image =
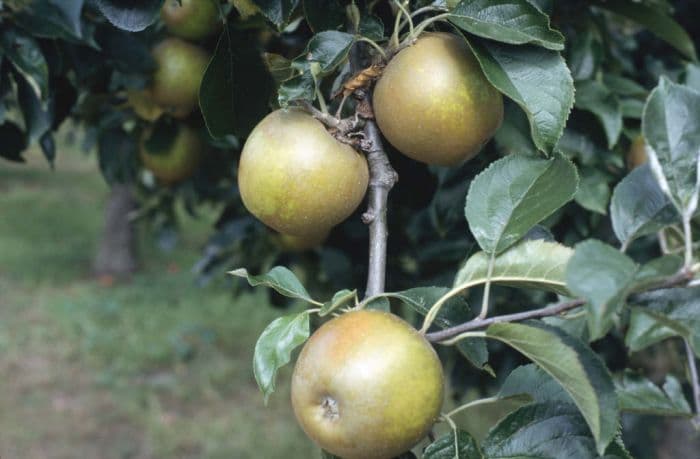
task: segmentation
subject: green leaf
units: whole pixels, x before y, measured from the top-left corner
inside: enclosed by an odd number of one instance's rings
[[[463,0],[449,13],[448,20],[464,31],[486,38],[505,43],[520,45],[529,43],[553,50],[559,51],[564,49],[564,36],[557,31],[551,29],[548,17],[526,0]]]
[[[229,274],[247,279],[250,285],[254,287],[260,285],[272,288],[279,293],[285,296],[303,300],[313,304],[320,305],[322,304],[312,299],[307,291],[291,270],[281,266],[276,266],[266,274],[255,276],[249,274],[246,269],[241,268],[229,272]]]
[[[634,312],[645,314],[655,321],[656,325],[646,332],[646,342],[649,342],[649,334],[654,333],[657,337],[666,333],[670,330],[673,334],[686,338],[696,355],[700,356],[700,288],[677,288],[655,291],[638,296],[635,300]],[[659,331],[658,326],[664,327]]]
[[[658,322],[655,318],[647,314],[643,308],[632,308],[627,333],[625,337],[625,343],[631,352],[636,352],[649,346],[676,335],[674,331]]]
[[[385,297],[394,298],[402,302],[420,315],[425,316],[435,302],[451,290],[444,287],[419,287],[399,292],[381,294]],[[460,297],[452,297],[443,305],[433,323],[442,329],[455,326],[472,319],[474,315],[465,300]],[[458,350],[477,368],[484,369],[488,359],[488,352],[485,340],[477,338],[468,338],[460,341],[457,345]]]
[[[594,80],[580,81],[576,86],[575,108],[588,111],[595,115],[602,125],[604,129],[608,143],[608,148],[612,148],[616,145],[622,131],[623,123],[621,108],[617,96],[601,83]]]
[[[315,97],[315,85],[313,77],[309,69],[300,74],[283,82],[278,89],[278,101],[281,107],[287,107],[290,102],[300,100],[313,101]]]
[[[296,8],[300,0],[252,0],[253,2],[259,9],[264,16],[276,25],[281,30],[288,22],[295,8]]]
[[[51,96],[44,104],[38,97],[36,93],[33,91],[29,81],[25,80],[21,75],[16,78],[17,90],[17,100],[22,113],[28,143],[31,144],[37,142],[51,129],[53,120],[53,101]]]
[[[559,402],[545,402],[522,407],[502,419],[489,433],[487,437],[481,444],[486,457],[490,459],[511,459],[515,458],[542,459],[589,459],[597,457],[596,450],[602,454],[600,446],[596,449],[596,443],[592,437],[584,419],[573,404]]]
[[[503,383],[497,395],[501,398],[512,397],[519,394],[526,394],[534,401],[539,403],[557,401],[573,404],[574,402],[572,398],[556,380],[543,370],[534,364],[529,364],[518,367],[511,372]]]
[[[306,19],[311,29],[315,32],[338,29],[343,26],[345,19],[345,14],[344,9],[339,0],[303,0],[303,8]]]
[[[602,215],[606,215],[611,193],[607,176],[598,169],[590,167],[585,167],[581,169],[581,176],[578,190],[575,197],[575,201],[584,208],[590,211],[598,213]]]
[[[605,335],[612,325],[614,317],[621,307],[631,287],[637,271],[637,266],[634,261],[619,251],[599,241],[591,239],[580,243],[576,246],[574,254],[568,266],[566,277],[569,290],[576,295],[586,299],[588,311],[588,326],[592,341]]]
[[[133,32],[141,31],[156,21],[163,0],[96,0],[98,7],[104,16],[115,26],[121,29]]]
[[[569,114],[574,103],[574,87],[573,80],[564,60],[559,53],[531,45],[514,46],[470,38],[469,42],[488,80],[500,91],[517,103],[525,112],[530,123],[532,138],[539,149],[550,153],[562,134]]]
[[[578,177],[575,166],[560,155],[548,160],[517,155],[511,155],[493,163],[472,181],[467,197],[465,212],[472,233],[484,251],[498,254],[518,241],[535,225],[553,213],[573,198],[578,186]]]
[[[272,82],[268,71],[254,43],[243,41],[244,39],[234,35],[232,28],[225,28],[220,37],[212,58],[204,74],[199,94],[201,110],[210,134],[216,139],[231,135],[242,137],[247,135],[257,123],[268,111],[267,101],[272,90]]]
[[[648,99],[643,113],[643,135],[649,146],[647,150],[654,174],[665,192],[669,195],[681,214],[687,213],[692,214],[697,207],[700,188],[700,93],[687,87],[675,84],[663,77],[658,86],[653,90]]]
[[[641,266],[637,272],[634,281],[633,290],[637,291],[648,290],[652,287],[660,285],[671,276],[679,272],[683,264],[683,260],[680,256],[672,255],[667,255],[652,260]]]
[[[324,303],[318,315],[322,317],[327,315],[331,313],[337,309],[350,303],[354,307],[354,302],[357,298],[357,290],[349,290],[345,289],[335,293],[331,301]]]
[[[680,217],[668,197],[660,188],[648,163],[636,168],[629,174],[615,187],[611,202],[610,211],[613,229],[618,240],[626,247],[635,239],[642,236],[655,233],[666,226],[680,220]]]
[[[683,393],[682,387],[678,380],[671,375],[667,375],[662,389],[648,379],[628,371],[622,377],[615,380],[616,390],[620,404],[620,410],[625,411],[663,416],[692,416],[692,411]]]
[[[354,41],[354,36],[345,32],[333,31],[326,31],[315,34],[306,46],[305,57],[306,61],[311,62],[317,62],[320,66],[320,75],[327,75],[337,68],[346,58]]]
[[[375,41],[381,41],[384,37],[384,32],[385,30],[384,25],[380,18],[374,15],[365,15],[360,18],[359,28],[358,32],[360,35]]]
[[[16,70],[22,75],[33,91],[38,99],[46,101],[49,94],[49,71],[47,62],[37,41],[32,37],[15,29],[5,27],[0,33],[0,47],[4,52],[5,57],[11,62]]]
[[[310,334],[309,321],[309,313],[306,311],[301,313],[289,315],[277,318],[267,326],[260,336],[255,346],[254,355],[254,373],[257,383],[264,395],[266,404],[270,396],[275,390],[275,382],[277,371],[291,361],[291,353],[308,339]]]
[[[294,70],[292,67],[292,62],[283,56],[273,53],[264,53],[264,62],[274,81],[278,84],[293,77],[294,75]]]
[[[618,406],[611,375],[600,357],[581,341],[556,328],[534,321],[524,323],[497,323],[490,326],[486,331],[487,336],[504,342],[522,353],[558,381],[572,398],[585,419],[593,435],[598,452],[602,453],[615,436],[618,426]],[[488,457],[492,457],[488,448],[484,444],[484,449]]]
[[[532,288],[548,290],[564,295],[570,295],[566,285],[565,277],[567,264],[573,254],[573,250],[560,244],[541,240],[527,240],[513,246],[495,258],[490,280],[494,284],[500,284],[523,288]],[[475,282],[486,283],[488,276],[488,270],[490,255],[484,252],[478,252],[470,257],[465,264],[458,272],[455,279],[453,288],[474,285]]]
[[[496,132],[494,138],[496,145],[503,156],[510,154],[523,154],[533,156],[538,156],[537,148],[534,144],[531,135],[528,120],[523,111],[516,105],[512,103],[506,103],[505,106],[503,122],[501,126]]]
[[[482,459],[483,457],[476,441],[469,433],[461,430],[457,430],[437,439],[435,442],[427,446],[423,454],[423,459]]]
[[[628,0],[596,0],[595,4],[612,12],[618,14],[634,21],[643,26],[663,40],[670,44],[688,58],[692,60],[697,60],[696,50],[692,39],[682,27],[672,18],[657,8],[638,2],[631,2]]]

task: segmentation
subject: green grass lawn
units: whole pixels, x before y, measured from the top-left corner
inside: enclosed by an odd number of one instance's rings
[[[1,459],[66,458],[306,458],[319,456],[295,423],[289,402],[289,369],[279,376],[279,390],[265,408],[251,372],[252,350],[258,334],[281,311],[271,308],[259,293],[233,297],[225,275],[205,288],[196,287],[190,270],[206,237],[211,219],[185,220],[179,248],[167,254],[155,250],[145,237],[141,245],[142,269],[130,283],[107,288],[91,279],[89,267],[99,235],[107,187],[100,178],[93,160],[69,151],[61,151],[55,172],[34,152],[28,166],[0,162],[0,394],[0,455]]]

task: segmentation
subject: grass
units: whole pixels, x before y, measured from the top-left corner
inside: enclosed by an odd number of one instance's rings
[[[108,287],[95,282],[88,273],[98,238],[107,190],[92,160],[64,150],[53,173],[36,153],[29,165],[0,164],[0,375],[0,455],[3,459],[62,458],[313,458],[319,455],[297,426],[289,405],[289,369],[280,375],[278,391],[265,408],[251,372],[252,351],[258,334],[281,311],[271,308],[259,293],[233,297],[224,277],[204,288],[196,287],[190,269],[207,234],[211,219],[185,220],[182,240],[175,251],[165,254],[142,243],[143,269],[130,283]]]

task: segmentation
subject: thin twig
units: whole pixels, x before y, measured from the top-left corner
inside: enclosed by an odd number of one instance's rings
[[[587,302],[583,299],[576,299],[537,309],[523,312],[492,317],[484,319],[477,318],[465,323],[439,331],[428,333],[425,336],[428,341],[433,342],[443,342],[469,331],[485,328],[496,323],[515,322],[558,315],[581,306]],[[647,289],[645,291],[649,291],[687,285],[693,278],[694,274],[692,270],[683,269],[678,273]]]
[[[700,383],[696,361],[694,352],[687,339],[684,339],[685,348],[687,356],[690,375],[690,381],[692,388],[694,399],[695,414],[694,423],[700,425]]]

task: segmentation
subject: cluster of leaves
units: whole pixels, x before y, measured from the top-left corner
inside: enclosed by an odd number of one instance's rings
[[[323,97],[336,93],[353,71],[347,57],[354,46],[368,62],[382,58],[377,48],[393,44],[393,24],[406,24],[396,3],[328,0],[237,0],[221,9],[226,24],[220,36],[204,44],[213,55],[200,90],[200,112],[187,121],[209,132],[213,152],[192,179],[174,189],[162,189],[138,173],[138,137],[146,124],[125,104],[127,92],[146,87],[153,67],[148,49],[164,34],[156,19],[163,0],[135,1],[0,1],[0,156],[17,161],[28,143],[38,142],[49,160],[55,155],[51,134],[69,114],[84,124],[89,138],[97,143],[101,169],[107,180],[133,181],[148,193],[141,212],[171,221],[174,197],[182,197],[192,212],[205,200],[225,207],[197,270],[206,277],[223,266],[245,266],[260,277],[236,270],[253,285],[268,285],[282,295],[311,303],[314,309],[276,319],[262,334],[255,351],[255,375],[266,397],[273,393],[276,373],[309,336],[316,318],[354,306],[406,311],[409,318],[418,319],[449,362],[455,400],[475,386],[495,400],[527,398],[527,402],[498,422],[481,443],[458,427],[423,450],[425,458],[570,457],[629,457],[620,437],[621,413],[691,416],[683,371],[665,375],[662,386],[630,370],[629,354],[679,336],[700,356],[700,291],[688,287],[657,290],[680,273],[697,272],[698,244],[690,236],[700,234],[697,219],[700,137],[700,74],[692,38],[700,36],[695,24],[678,24],[692,17],[693,2],[637,1],[470,0],[404,2],[416,23],[434,20],[429,28],[463,34],[489,81],[507,97],[504,124],[479,157],[456,169],[428,167],[409,160],[387,146],[390,158],[401,179],[391,195],[387,293],[360,301],[354,288],[364,280],[367,234],[357,214],[333,231],[327,246],[302,256],[282,255],[270,242],[270,232],[243,211],[235,184],[235,158],[248,133],[269,109],[301,102],[324,104]],[[648,143],[649,164],[628,173],[623,156],[640,132]],[[560,314],[529,321],[478,322],[487,314],[516,314],[548,305]],[[475,326],[457,335],[440,335],[465,322]],[[295,271],[275,266],[291,262]],[[312,287],[310,294],[294,272]]]

